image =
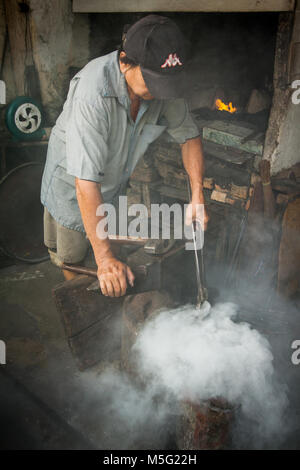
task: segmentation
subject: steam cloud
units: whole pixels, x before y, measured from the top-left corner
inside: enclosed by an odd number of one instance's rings
[[[164,311],[146,325],[140,334],[134,347],[137,354],[139,368],[142,374],[149,376],[152,382],[156,383],[175,395],[178,400],[188,399],[195,403],[214,397],[221,396],[234,405],[240,405],[242,414],[248,421],[248,429],[251,422],[257,445],[278,441],[282,435],[284,417],[287,406],[286,387],[277,380],[273,365],[273,358],[268,341],[247,323],[237,323],[233,321],[238,308],[232,303],[221,303],[211,308],[210,313],[204,320],[199,318],[199,312],[192,306],[181,307],[172,311]]]
[[[268,341],[248,324],[233,322],[238,308],[232,303],[222,303],[212,307],[207,317],[203,319],[200,312],[190,305],[154,314],[144,326],[137,338],[133,350],[138,372],[146,384],[144,388],[137,385],[124,373],[114,370],[103,372],[97,382],[97,393],[101,390],[102,399],[105,403],[106,417],[100,416],[108,434],[115,437],[115,448],[142,448],[141,443],[147,448],[164,448],[166,436],[159,436],[155,430],[175,424],[173,419],[180,410],[179,401],[188,399],[195,403],[214,397],[222,397],[235,406],[239,407],[239,417],[236,421],[238,441],[234,446],[247,448],[276,447],[284,437],[283,433],[286,408],[288,404],[285,386],[280,383],[276,376],[273,365],[273,358]],[[152,437],[156,432],[156,442]]]

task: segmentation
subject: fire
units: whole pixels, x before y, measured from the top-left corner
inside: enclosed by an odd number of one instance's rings
[[[221,111],[226,111],[230,113],[233,113],[237,111],[237,108],[235,107],[233,107],[232,102],[228,102],[230,103],[227,105],[220,100],[221,99],[216,99],[215,105],[216,103],[216,108]]]

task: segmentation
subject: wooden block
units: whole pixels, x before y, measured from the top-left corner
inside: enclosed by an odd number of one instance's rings
[[[155,161],[161,162],[160,161],[171,164],[177,167],[183,167],[180,145],[176,143],[164,142],[157,143],[153,152]]]
[[[228,194],[229,189],[229,185],[225,185],[223,186],[222,184],[222,186],[216,183],[215,184],[215,189],[218,191],[223,192],[227,192]]]
[[[209,177],[214,179],[215,183],[225,188],[225,187],[229,189],[231,184],[233,183],[239,186],[249,186],[250,182],[250,173],[246,170],[236,165],[232,165],[216,159],[211,158],[209,156],[205,158],[205,176]]]
[[[295,2],[290,0],[223,0],[220,4],[220,0],[210,0],[208,3],[207,0],[191,0],[187,3],[176,2],[174,0],[163,3],[159,0],[143,0],[145,1],[135,0],[127,1],[125,9],[123,2],[107,2],[107,0],[73,0],[73,12],[86,13],[101,13],[124,12],[124,11],[136,13],[137,12],[155,12],[159,11],[174,12],[209,12],[207,13],[216,12],[220,13],[229,12],[263,12],[294,11]]]
[[[236,199],[232,198],[229,196],[227,196],[225,202],[227,203],[225,204],[235,205],[236,203]]]
[[[224,191],[221,191],[214,189],[211,195],[211,199],[218,202],[226,203],[226,199],[228,198],[228,193]]]
[[[253,128],[248,127],[244,124],[232,123],[221,121],[213,121],[210,125],[203,128],[203,138],[221,145],[238,148],[254,154],[262,155],[263,151],[263,145],[255,140],[255,138],[245,142],[246,143],[242,143],[243,139],[249,136],[253,133]]]
[[[121,308],[124,298],[114,298],[106,297],[98,293],[86,290],[87,288],[95,279],[88,276],[79,276],[74,279],[60,284],[53,289],[53,293],[57,308],[61,318],[70,347],[80,369],[84,369],[102,360],[111,360],[116,358],[120,354],[121,340]]]
[[[127,197],[127,201],[128,207],[133,204],[141,204],[142,202],[142,194],[141,192],[137,192],[130,188],[129,188],[126,193]]]
[[[231,187],[231,196],[242,199],[247,199],[248,195],[248,187],[246,186],[238,186],[234,184],[232,184]]]
[[[162,178],[166,178],[169,173],[176,172],[178,168],[173,165],[170,164],[162,161],[157,161],[156,159],[155,164],[159,174]]]
[[[142,189],[143,183],[137,180],[131,179],[130,177],[129,182],[129,186],[134,192],[141,193],[142,191]]]
[[[180,171],[172,173],[168,173],[164,179],[164,182],[168,185],[181,189],[188,191],[187,181],[188,181],[186,174],[187,173],[180,173]]]
[[[171,186],[178,188],[187,190],[187,173],[183,170],[172,165],[168,163],[162,162],[157,161],[156,164],[158,171],[160,175],[164,180],[165,184]]]
[[[159,180],[159,175],[157,171],[154,167],[151,167],[145,168],[137,166],[131,176],[131,180],[136,180],[141,182],[145,182],[145,183]]]
[[[211,191],[214,187],[214,179],[212,178],[205,177],[203,181],[203,187],[206,189],[210,189]]]

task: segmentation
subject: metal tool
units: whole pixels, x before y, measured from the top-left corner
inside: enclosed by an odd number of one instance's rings
[[[203,248],[199,250],[199,257],[196,242],[196,226],[197,222],[193,221],[192,227],[195,259],[196,274],[197,284],[197,301],[196,308],[200,309],[202,305],[208,298],[207,290],[204,286],[205,284],[204,263],[203,252]],[[200,258],[200,263],[199,261]]]
[[[197,300],[196,309],[200,309],[204,302],[208,299],[208,295],[207,290],[205,287],[204,259],[203,256],[203,247],[199,252],[199,258],[198,255],[198,251],[197,247],[196,238],[197,222],[193,220],[192,225],[192,230],[193,240],[195,259],[196,274],[197,284]],[[189,200],[191,201],[191,191],[189,179],[187,177],[187,184],[189,196]],[[198,262],[200,257],[200,263]]]

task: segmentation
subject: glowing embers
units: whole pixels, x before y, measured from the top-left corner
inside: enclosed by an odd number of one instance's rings
[[[234,113],[238,110],[237,109],[236,107],[233,107],[232,102],[228,102],[230,103],[227,105],[220,99],[216,99],[215,103],[216,109],[218,109],[220,111],[226,111],[230,113]]]

